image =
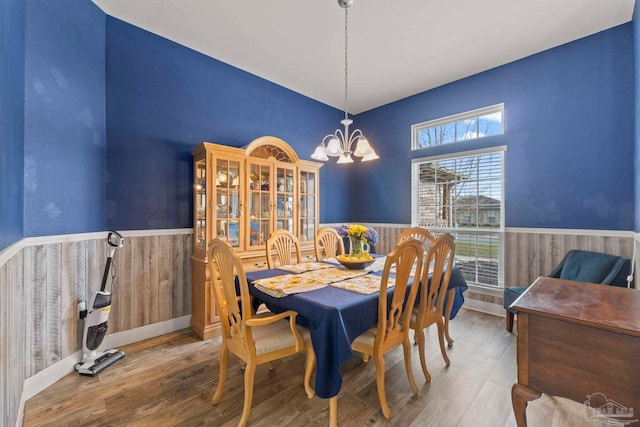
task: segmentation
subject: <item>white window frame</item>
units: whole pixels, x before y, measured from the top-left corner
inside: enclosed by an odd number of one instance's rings
[[[487,230],[474,227],[430,227],[428,231],[437,232],[445,232],[453,234],[455,238],[458,233],[467,235],[496,234],[498,237],[499,248],[498,255],[498,286],[471,282],[468,283],[472,286],[492,290],[504,288],[504,247],[505,225],[505,170],[504,153],[508,147],[504,146],[497,146],[488,148],[420,158],[412,159],[411,184],[411,214],[412,226],[419,226],[419,202],[418,185],[420,174],[420,165],[426,162],[430,162],[482,155],[500,153],[501,159],[501,193],[500,226],[499,228]]]
[[[501,117],[500,125],[501,125],[500,133],[489,135],[490,136],[495,136],[504,134],[504,103],[501,103],[490,106],[445,117],[416,124],[412,125],[411,129],[412,135],[412,150],[419,150],[436,146],[444,145],[484,138],[484,136],[479,136],[475,138],[457,139],[457,138],[453,141],[427,147],[422,147],[418,145],[419,138],[418,133],[423,130],[451,124],[455,125],[458,122],[467,119],[475,119],[479,120],[479,117],[495,113],[499,113]]]

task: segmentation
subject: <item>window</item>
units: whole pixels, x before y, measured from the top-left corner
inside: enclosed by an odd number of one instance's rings
[[[411,148],[414,150],[443,144],[475,139],[487,136],[504,134],[504,103],[439,119],[417,124],[412,126],[413,143]]]
[[[504,225],[503,166],[503,154],[505,146],[491,149],[413,160],[412,169],[412,224],[430,229],[431,233],[450,232],[456,239],[456,264],[462,271],[467,281],[474,284],[493,287],[503,286],[503,271],[502,264]]]

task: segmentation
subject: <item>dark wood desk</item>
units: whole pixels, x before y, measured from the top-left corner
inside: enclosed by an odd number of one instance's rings
[[[529,288],[512,306],[518,313],[517,361],[518,367],[518,378],[512,389],[512,400],[515,417],[519,427],[526,426],[526,404],[544,394],[562,397],[600,409],[605,413],[615,412],[614,420],[637,426],[640,413],[640,291],[603,285],[540,277]]]

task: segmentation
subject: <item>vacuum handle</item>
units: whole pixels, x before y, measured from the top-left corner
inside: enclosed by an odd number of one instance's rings
[[[116,249],[121,248],[124,243],[124,238],[117,232],[112,230],[109,233],[107,238],[108,248],[109,251],[107,260],[104,271],[100,290],[105,292],[109,272],[113,257],[115,253]]]
[[[121,235],[116,231],[110,231],[107,238],[108,245],[111,247],[115,247],[118,248],[122,247],[124,243],[124,239],[122,235]]]
[[[108,258],[113,258],[116,250],[117,249],[122,247],[124,243],[124,239],[118,232],[114,231],[110,231],[107,238],[108,247],[109,251]]]

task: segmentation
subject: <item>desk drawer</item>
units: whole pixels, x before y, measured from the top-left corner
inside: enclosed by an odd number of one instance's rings
[[[640,338],[620,333],[532,314],[520,313],[529,319],[523,322],[526,326],[519,339],[527,339],[528,357],[526,361],[527,379],[529,387],[546,394],[564,397],[583,403],[589,395],[598,392],[628,408],[640,408],[640,370],[638,366],[638,355],[640,355]]]

